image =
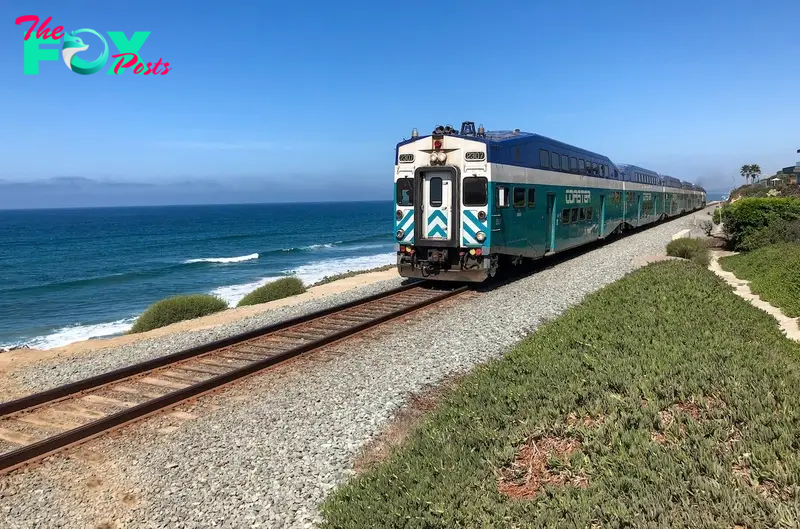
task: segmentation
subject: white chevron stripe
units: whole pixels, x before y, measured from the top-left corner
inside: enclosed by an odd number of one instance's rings
[[[479,231],[484,231],[486,228],[482,226],[478,225],[475,224],[469,217],[465,216],[463,218],[465,224],[468,226],[476,233]]]

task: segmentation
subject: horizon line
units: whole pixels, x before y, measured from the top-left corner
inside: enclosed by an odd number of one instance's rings
[[[0,212],[11,211],[36,211],[59,210],[111,209],[138,208],[179,207],[212,206],[279,205],[306,204],[339,204],[358,203],[381,202],[393,202],[392,198],[386,199],[343,200],[317,201],[295,201],[273,202],[245,202],[211,203],[175,204],[153,204],[110,206],[66,206],[44,207],[6,208],[0,206]]]

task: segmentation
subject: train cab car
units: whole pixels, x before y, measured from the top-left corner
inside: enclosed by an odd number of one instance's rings
[[[430,136],[421,137],[414,131],[411,139],[399,144],[396,153],[395,198],[395,236],[399,245],[398,266],[402,275],[408,277],[429,277],[434,275],[438,278],[465,281],[481,281],[494,273],[497,264],[490,258],[485,258],[483,251],[490,243],[489,213],[489,180],[487,144],[483,128],[475,130],[473,123],[465,123],[460,132],[448,127],[437,127]]]

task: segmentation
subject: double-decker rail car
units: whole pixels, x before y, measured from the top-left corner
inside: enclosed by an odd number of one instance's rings
[[[494,275],[498,267],[540,258],[595,241],[624,230],[649,225],[705,206],[705,191],[698,186],[634,165],[617,165],[606,156],[539,135],[516,130],[488,132],[470,122],[464,122],[460,130],[438,125],[430,135],[421,136],[414,130],[411,138],[397,144],[395,166],[395,236],[398,244],[397,263],[400,276],[478,282]]]

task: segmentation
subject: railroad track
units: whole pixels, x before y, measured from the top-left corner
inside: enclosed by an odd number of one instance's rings
[[[351,336],[390,320],[467,291],[466,286],[444,291],[431,289],[422,281],[222,340],[123,368],[107,373],[0,404],[0,475],[122,426],[164,410],[294,357]]]

